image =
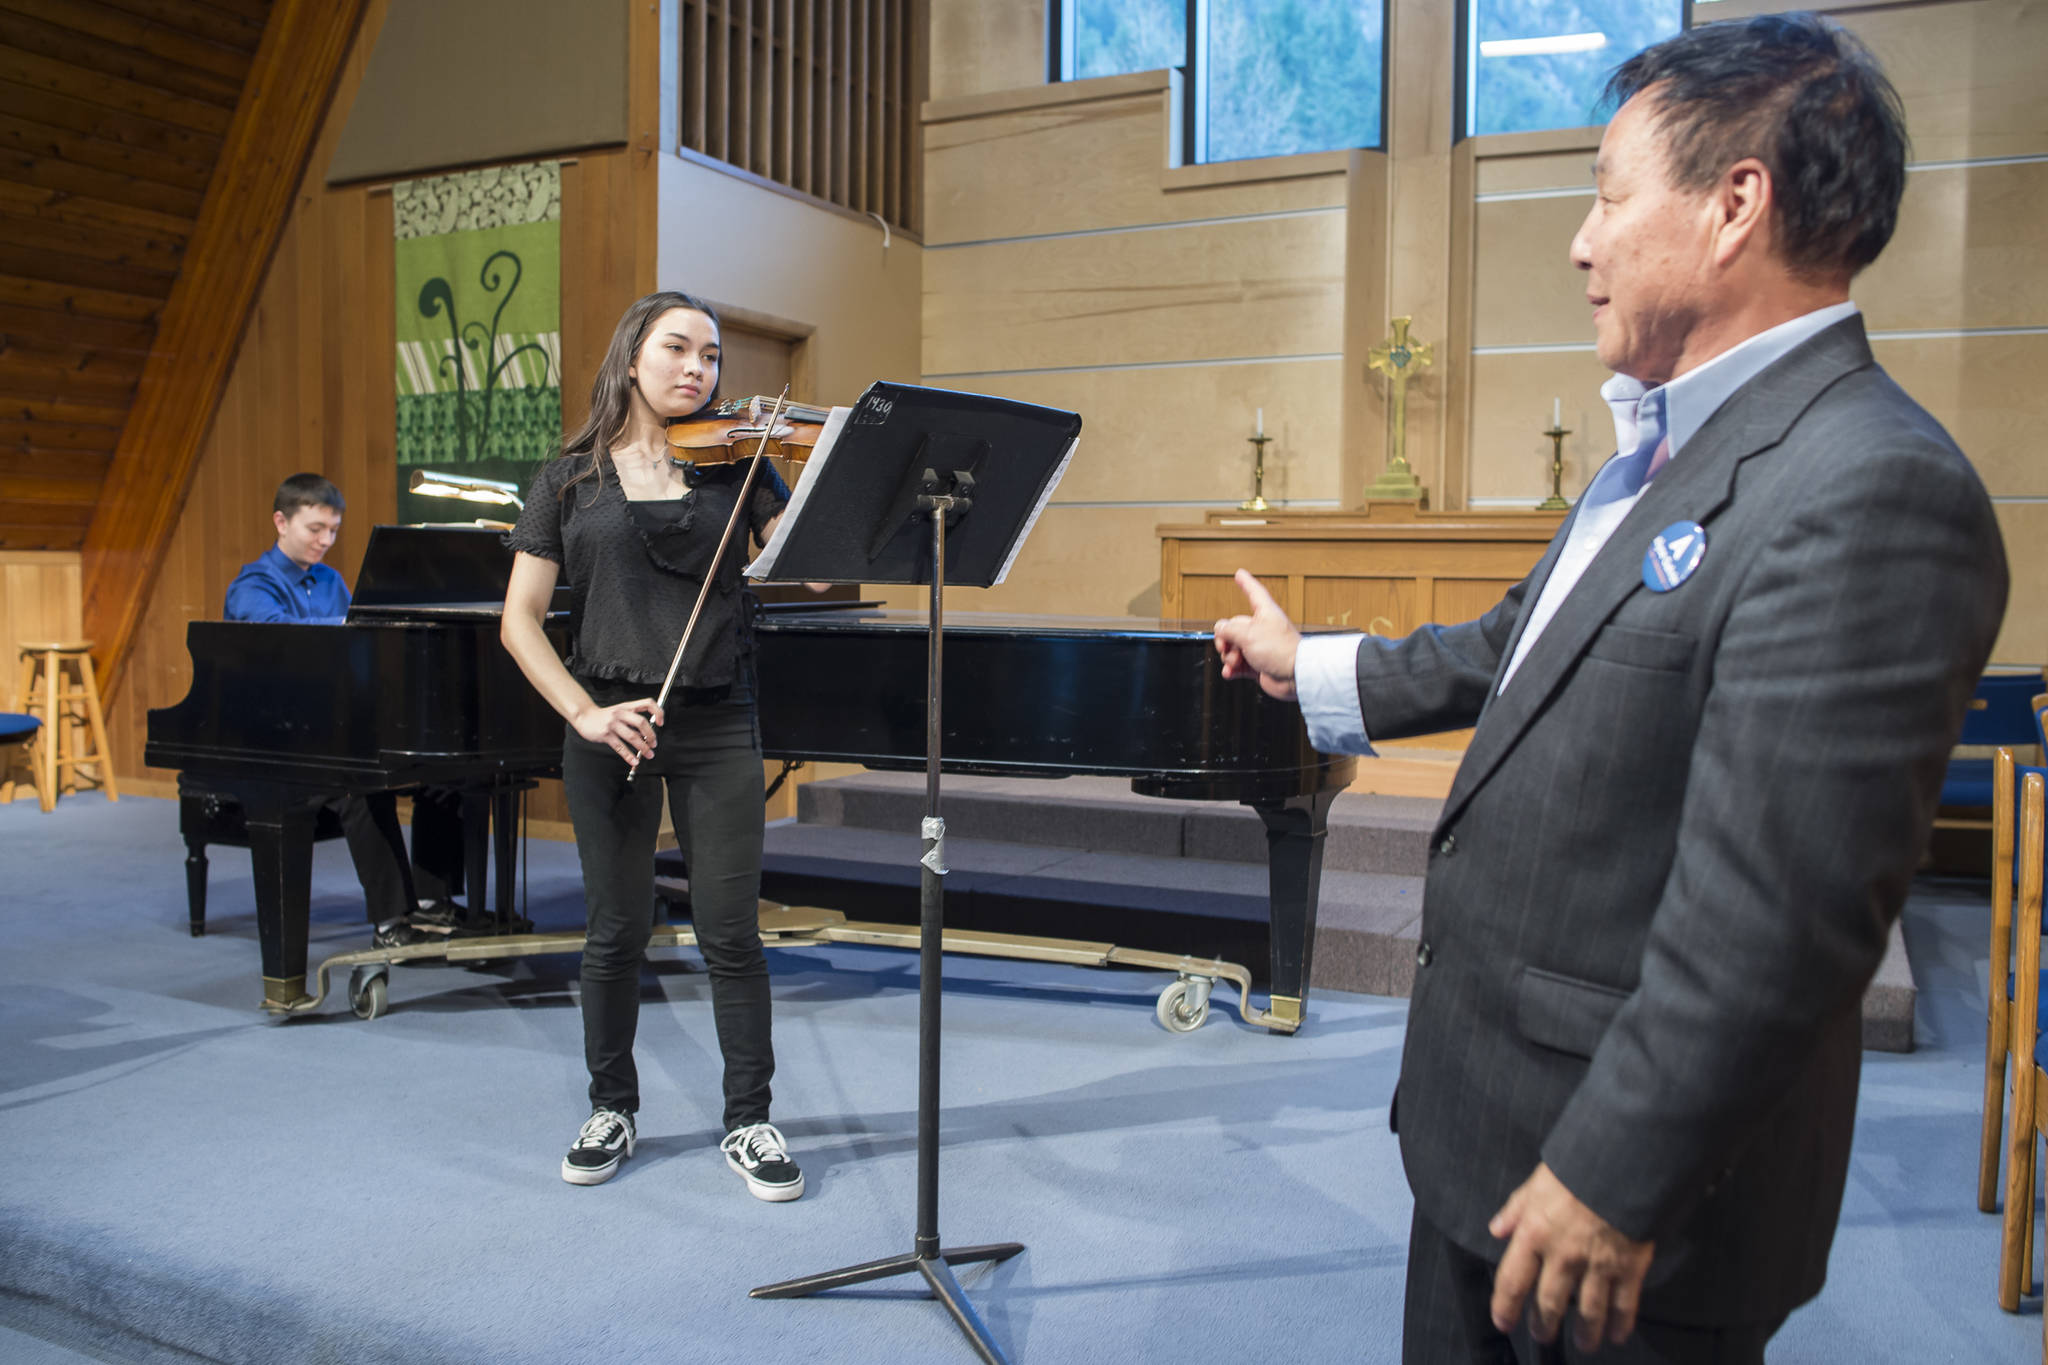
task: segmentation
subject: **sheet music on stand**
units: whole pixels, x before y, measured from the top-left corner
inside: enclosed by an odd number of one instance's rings
[[[1078,449],[1079,419],[1066,412],[1011,400],[883,382],[874,383],[852,407],[833,407],[781,520],[761,554],[743,571],[749,580],[916,584],[930,581],[925,525],[904,506],[902,524],[879,546],[861,539],[871,527],[896,515],[892,501],[904,491],[872,478],[878,463],[915,472],[916,457],[942,474],[971,469],[981,509],[975,537],[949,546],[945,580],[953,586],[992,586],[1003,582]],[[865,447],[858,462],[834,461],[835,451],[856,440]],[[1063,442],[1049,468],[1040,454],[1050,442]],[[1001,524],[986,524],[1000,513]]]

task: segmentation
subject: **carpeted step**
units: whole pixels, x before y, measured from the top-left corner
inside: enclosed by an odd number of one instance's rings
[[[960,837],[951,832],[947,842],[946,921],[949,927],[1082,939],[1240,962],[1262,983],[1268,968],[1268,876],[1264,864],[1101,852]],[[912,834],[785,821],[771,824],[766,833],[762,894],[770,900],[839,910],[853,918],[907,924],[917,919],[920,840]],[[1412,980],[1421,901],[1421,878],[1371,873],[1324,872],[1311,986],[1404,997]],[[671,851],[656,859],[666,892],[684,872],[680,857]]]
[[[1266,855],[1265,828],[1256,811],[1236,803],[1163,799],[1135,794],[1124,779],[1077,776],[1047,780],[947,777],[941,802],[950,836],[1116,853],[1264,864]],[[1329,815],[1325,870],[1419,876],[1426,870],[1428,840],[1442,803],[1436,800],[1347,793],[1338,795]],[[923,774],[873,772],[809,783],[799,789],[798,821],[803,824],[915,832],[924,810]]]
[[[942,802],[948,829],[947,919],[949,926],[1102,941],[1241,962],[1262,985],[1266,977],[1268,896],[1263,823],[1251,809],[1225,803],[1169,800],[1136,795],[1119,779],[1080,777],[1041,781],[957,776],[946,780]],[[1310,986],[1406,998],[1414,983],[1428,839],[1440,802],[1344,792],[1332,806]],[[798,818],[768,828],[762,893],[772,900],[838,909],[854,917],[909,924],[917,918],[919,827],[925,792],[922,774],[865,773],[801,787]],[[1863,1044],[1871,1050],[1912,1051],[1916,990],[1902,935],[1895,925],[1883,962],[1863,1001]],[[673,854],[664,871],[681,874]]]

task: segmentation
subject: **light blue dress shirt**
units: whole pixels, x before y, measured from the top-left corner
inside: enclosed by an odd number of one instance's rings
[[[1606,462],[1585,490],[1565,542],[1530,612],[1529,619],[1498,685],[1504,691],[1527,654],[1609,537],[1642,495],[1641,468],[1650,458],[1643,426],[1656,424],[1659,413],[1674,461],[1686,443],[1739,388],[1802,343],[1859,311],[1845,300],[1758,333],[1663,386],[1649,388],[1631,377],[1615,374],[1599,390],[1612,411],[1618,455]],[[1365,637],[1356,633],[1304,636],[1297,653],[1294,683],[1312,743],[1320,752],[1372,754],[1357,689],[1356,659]]]

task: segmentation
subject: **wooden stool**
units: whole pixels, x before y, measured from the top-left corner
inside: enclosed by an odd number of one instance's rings
[[[60,774],[71,768],[74,791],[80,766],[93,767],[95,784],[104,790],[110,802],[119,799],[90,650],[92,641],[22,642],[21,646],[20,703],[26,712],[39,716],[44,722],[37,784],[46,810],[52,807],[60,791]],[[82,725],[92,746],[88,752],[76,752]],[[65,676],[68,669],[76,683]]]

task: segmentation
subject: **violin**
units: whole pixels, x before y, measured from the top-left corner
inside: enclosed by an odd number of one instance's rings
[[[775,399],[758,396],[728,400],[671,422],[665,430],[671,461],[700,467],[727,464],[759,454],[800,466],[809,458],[830,415],[830,409],[785,403],[770,427],[768,409],[775,408]]]

